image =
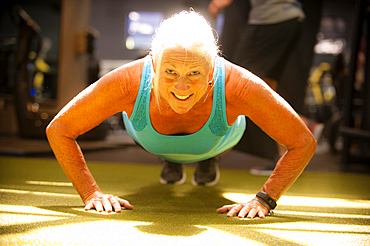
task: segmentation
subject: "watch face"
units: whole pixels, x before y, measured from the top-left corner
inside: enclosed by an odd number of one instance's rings
[[[270,197],[267,193],[263,192],[258,192],[257,195],[257,197],[259,197],[265,201],[271,208],[272,209],[274,209],[276,206],[276,201]]]

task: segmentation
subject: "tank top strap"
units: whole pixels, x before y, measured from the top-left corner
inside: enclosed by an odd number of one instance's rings
[[[136,99],[134,110],[130,118],[134,129],[137,131],[143,130],[148,124],[149,119],[148,118],[149,103],[150,101],[149,99],[152,87],[152,80],[154,76],[154,72],[152,68],[152,64],[150,54],[145,59],[143,70],[142,69],[141,81],[138,93],[137,100]]]
[[[226,114],[225,90],[225,70],[224,59],[221,57],[217,57],[215,61],[215,71],[213,76],[214,82],[214,91],[213,95],[214,99],[213,102],[213,108],[211,116],[212,117],[209,126],[210,131],[216,136],[224,136],[228,131],[230,127],[228,124]]]

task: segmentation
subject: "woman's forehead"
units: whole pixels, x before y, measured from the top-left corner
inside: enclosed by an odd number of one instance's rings
[[[180,47],[177,47],[173,48],[168,48],[163,51],[162,55],[161,64],[171,64],[175,65],[178,63],[186,64],[199,65],[204,66],[209,65],[209,63],[206,56],[205,56],[199,52],[187,49]]]

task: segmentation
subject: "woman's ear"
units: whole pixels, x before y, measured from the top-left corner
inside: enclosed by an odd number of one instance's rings
[[[208,81],[211,81],[213,78],[213,76],[215,65],[214,66],[215,61],[212,61],[211,66],[211,67],[208,77]]]
[[[156,69],[154,61],[154,57],[152,53],[150,53],[151,60],[154,73],[156,72]]]

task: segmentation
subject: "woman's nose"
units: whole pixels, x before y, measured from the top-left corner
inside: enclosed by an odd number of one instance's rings
[[[185,78],[183,77],[179,77],[175,86],[176,89],[179,90],[184,90],[184,91],[188,89],[187,79],[188,80],[185,76]]]

